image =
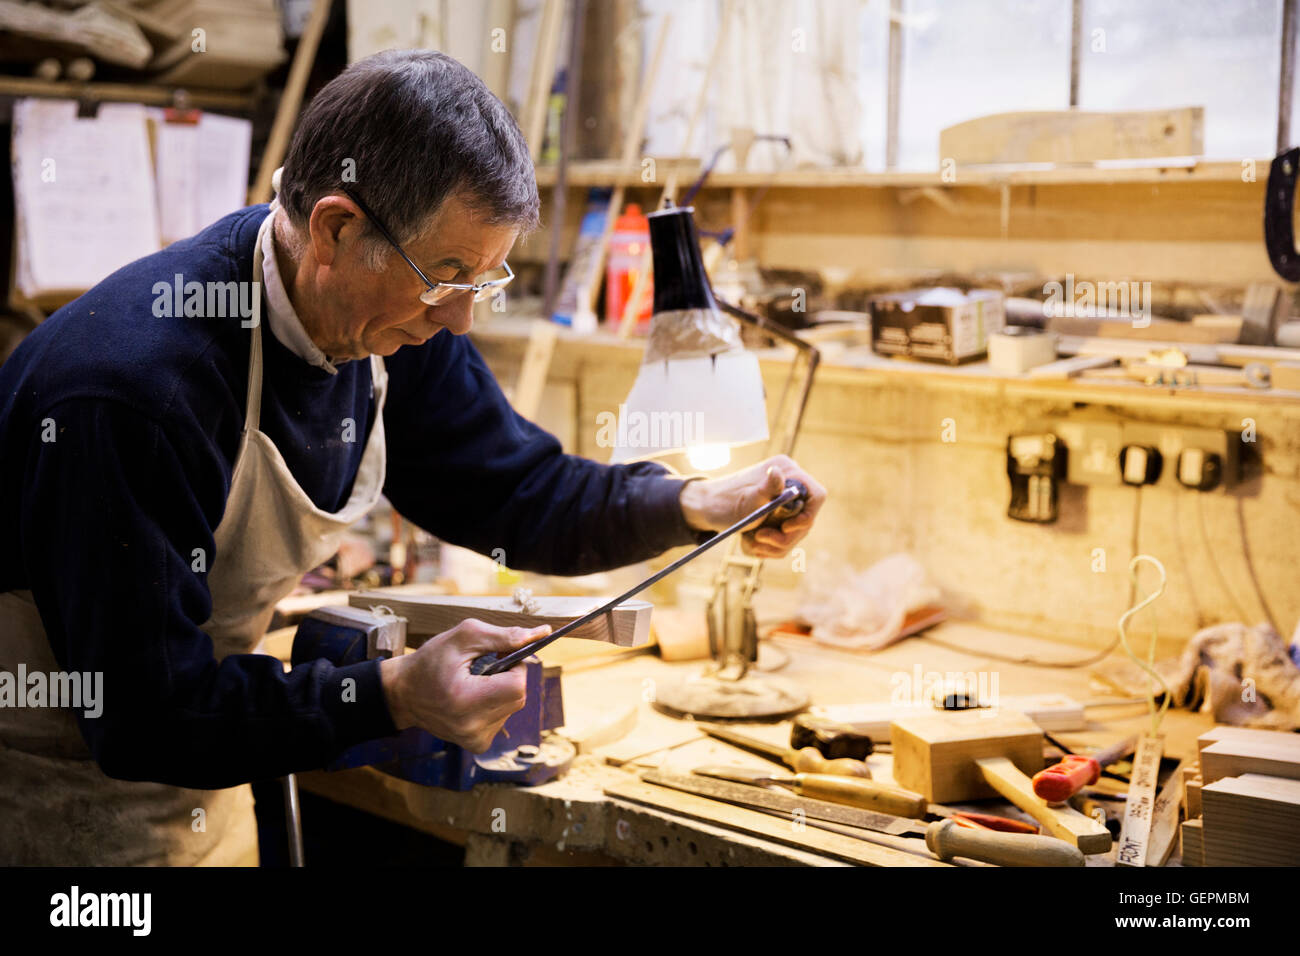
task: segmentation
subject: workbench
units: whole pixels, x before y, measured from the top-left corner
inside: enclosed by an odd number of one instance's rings
[[[340,772],[314,772],[299,775],[300,786],[313,793],[466,847],[466,865],[848,865],[831,854],[803,849],[607,796],[605,787],[637,783],[636,771],[655,766],[685,772],[711,762],[775,769],[773,764],[702,735],[698,738],[618,767],[607,765],[603,754],[619,744],[580,754],[564,776],[540,786],[482,785],[466,793],[420,786],[366,768]],[[996,673],[998,693],[1006,696],[1060,691],[1083,703],[1119,696],[1090,678],[1089,669],[1040,668],[994,661],[979,649],[1052,660],[1077,660],[1090,655],[1076,646],[1004,633],[965,623],[947,622],[925,632],[947,644],[970,648],[969,653],[938,646],[922,634],[870,655],[824,648],[802,638],[777,636],[764,641],[759,664],[807,687],[817,705],[884,702],[912,684],[919,664],[923,673]],[[668,664],[652,653],[619,656],[594,666],[589,658],[566,669],[561,679],[568,718],[636,707],[636,726],[623,741],[680,741],[683,722],[657,711],[650,701],[659,682],[681,679],[700,670],[702,662]],[[1053,734],[1072,748],[1102,746],[1150,727],[1144,704],[1127,704],[1091,711],[1087,731]],[[1197,735],[1214,725],[1209,715],[1170,710],[1162,724],[1167,756],[1195,756]],[[868,861],[882,865],[937,865],[920,847],[912,854],[808,828],[798,838],[849,840]],[[736,729],[777,742],[788,742],[789,722],[774,724],[735,724]],[[877,753],[868,759],[876,779],[889,779],[890,757]],[[1114,865],[1112,853],[1087,857],[1089,866]],[[772,817],[772,824],[791,832],[791,823]],[[733,808],[709,802],[724,813]],[[993,801],[983,807],[1009,808]]]

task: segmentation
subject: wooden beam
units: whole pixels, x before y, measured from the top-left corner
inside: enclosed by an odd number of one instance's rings
[[[314,0],[311,14],[295,52],[287,82],[279,104],[253,187],[249,190],[249,204],[268,202],[272,195],[272,175],[281,164],[288,149],[321,38],[329,17],[332,0]]]
[[[1199,106],[1173,109],[1113,111],[1032,111],[995,114],[953,125],[940,131],[940,157],[955,159],[959,165],[1027,163],[1089,163],[1101,161],[1200,156],[1204,150],[1204,108]]]
[[[554,76],[560,31],[563,19],[564,7],[562,0],[544,0],[532,62],[527,100],[522,111],[520,124],[529,147],[531,157],[535,163],[540,154],[544,134],[547,105]]]
[[[898,163],[900,119],[901,87],[903,72],[903,32],[904,0],[890,0],[888,52],[886,154],[886,168],[891,171],[897,168]],[[950,154],[944,153],[941,143],[940,158],[947,158]]]

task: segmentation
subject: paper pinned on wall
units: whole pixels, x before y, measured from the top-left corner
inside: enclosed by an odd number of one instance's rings
[[[155,123],[155,168],[157,180],[160,230],[163,242],[168,243],[191,236],[227,214],[243,207],[247,196],[252,127],[251,121],[217,114],[202,113],[197,124],[165,122],[162,110],[150,110],[150,117]]]
[[[78,118],[76,101],[22,99],[15,101],[12,146],[17,264],[15,280],[19,293],[28,298],[81,293],[123,265],[161,248],[144,107],[137,104],[102,104],[95,118]]]

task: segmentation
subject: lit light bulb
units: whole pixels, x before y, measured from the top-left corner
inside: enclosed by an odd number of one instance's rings
[[[731,450],[728,444],[698,444],[687,448],[687,457],[691,467],[699,471],[709,471],[726,466],[731,461]]]

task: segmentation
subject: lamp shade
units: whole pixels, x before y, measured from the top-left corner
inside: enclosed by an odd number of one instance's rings
[[[767,440],[768,429],[764,389],[757,357],[744,349],[736,322],[718,308],[704,269],[692,207],[676,207],[648,215],[654,267],[654,313],[644,360],[626,403],[619,407],[617,431],[610,439],[615,463],[708,446],[733,446]]]

